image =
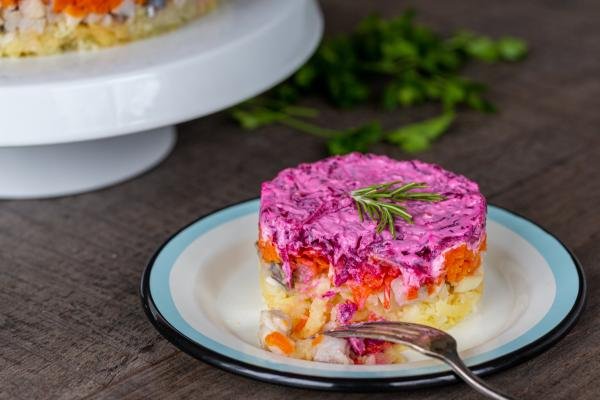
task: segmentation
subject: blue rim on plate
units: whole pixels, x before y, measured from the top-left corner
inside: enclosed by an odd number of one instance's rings
[[[258,211],[258,199],[253,199],[222,208],[199,218],[176,233],[159,248],[148,264],[142,276],[140,294],[145,312],[154,326],[166,339],[185,352],[201,360],[224,370],[267,382],[306,388],[326,390],[350,390],[373,391],[441,385],[457,381],[456,376],[451,371],[435,372],[435,368],[424,369],[416,376],[413,371],[408,376],[377,377],[377,371],[345,373],[345,377],[312,376],[304,369],[266,361],[249,362],[248,357],[203,335],[187,324],[176,309],[167,284],[170,269],[176,259],[196,238],[226,222]],[[570,250],[552,234],[524,217],[502,208],[490,204],[487,217],[520,234],[541,253],[550,266],[557,281],[561,282],[550,310],[535,326],[514,340],[486,353],[476,356],[469,360],[473,371],[481,376],[493,373],[513,366],[537,355],[561,339],[574,326],[584,307],[587,289],[586,281],[581,265]],[[565,262],[571,269],[565,268]]]

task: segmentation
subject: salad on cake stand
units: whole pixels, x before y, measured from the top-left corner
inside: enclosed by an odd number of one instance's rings
[[[323,23],[321,12],[315,0],[151,0],[141,1],[120,0],[54,1],[28,0],[1,0],[0,77],[0,198],[31,198],[50,197],[84,192],[120,182],[147,170],[161,161],[172,150],[176,137],[174,124],[213,113],[250,98],[282,81],[304,63],[315,49],[322,35]]]

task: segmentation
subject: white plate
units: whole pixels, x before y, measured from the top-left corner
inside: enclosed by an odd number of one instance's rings
[[[162,334],[183,350],[207,362],[234,372],[263,380],[298,386],[326,389],[379,389],[422,386],[455,380],[447,367],[408,351],[409,362],[397,365],[338,365],[291,359],[268,352],[260,348],[257,338],[259,311],[264,308],[259,291],[257,257],[254,245],[257,235],[259,201],[253,200],[223,209],[198,220],[176,234],[157,252],[144,273],[141,294],[148,316]],[[450,331],[459,344],[459,350],[468,365],[481,375],[508,367],[533,356],[561,338],[575,322],[582,308],[585,297],[585,282],[580,266],[569,251],[553,236],[530,221],[498,207],[490,206],[488,210],[488,250],[484,261],[485,275],[485,291],[477,311]]]

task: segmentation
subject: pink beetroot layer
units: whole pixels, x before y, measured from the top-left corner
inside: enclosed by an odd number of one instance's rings
[[[337,287],[349,280],[361,281],[363,276],[376,274],[381,265],[399,268],[407,286],[417,287],[435,280],[441,273],[433,261],[444,251],[458,244],[464,244],[473,249],[477,249],[485,237],[486,201],[476,184],[465,177],[445,170],[438,165],[417,161],[399,161],[383,156],[353,153],[345,156],[337,156],[283,170],[273,180],[262,184],[259,226],[262,240],[273,243],[282,261],[287,282],[291,280],[290,258],[303,250],[312,249],[324,256],[334,268],[333,282]],[[375,222],[367,220],[361,222],[350,194],[353,189],[398,180],[404,182],[424,182],[429,186],[422,191],[441,193],[445,199],[438,202],[424,202],[414,201],[404,204],[413,218],[413,225],[398,218],[395,223],[397,236],[395,240],[387,230],[377,235]]]

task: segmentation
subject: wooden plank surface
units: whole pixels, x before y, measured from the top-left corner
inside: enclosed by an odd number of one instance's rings
[[[51,200],[0,201],[0,399],[92,398],[161,399],[192,398],[233,399],[299,399],[307,397],[330,399],[388,399],[392,397],[418,399],[474,399],[479,398],[462,384],[395,394],[348,394],[314,392],[260,383],[212,368],[178,351],[158,335],[146,319],[138,297],[139,278],[148,258],[168,235],[198,216],[227,204],[259,195],[259,184],[284,167],[325,157],[322,144],[316,139],[274,126],[257,133],[241,132],[223,113],[181,125],[179,143],[171,156],[157,169],[139,178],[116,187],[89,194]],[[554,347],[530,361],[488,379],[524,399],[597,399],[600,394],[600,300],[594,293],[600,282],[600,171],[600,56],[600,3],[593,1],[505,1],[499,2],[422,0],[414,4],[422,20],[447,32],[462,27],[495,36],[508,34],[525,37],[533,48],[530,57],[520,64],[473,67],[472,74],[491,84],[491,96],[502,112],[492,117],[468,112],[461,115],[455,128],[419,158],[439,164],[477,180],[491,202],[520,212],[553,232],[571,248],[583,264],[589,280],[591,293],[587,308],[575,329]],[[327,35],[346,31],[372,11],[391,16],[400,13],[408,3],[389,0],[367,1],[324,0],[322,4],[327,22]],[[322,111],[322,123],[345,128],[379,116],[388,127],[416,117],[407,111],[380,115],[368,107],[344,114],[317,102]],[[389,146],[382,146],[376,150],[402,159],[407,156]]]

